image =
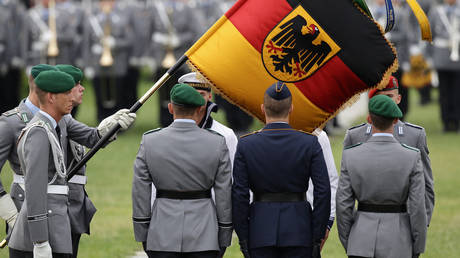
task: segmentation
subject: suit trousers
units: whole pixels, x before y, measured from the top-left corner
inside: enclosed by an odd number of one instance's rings
[[[105,118],[113,114],[117,111],[122,108],[129,108],[131,107],[121,106],[124,91],[123,92],[124,82],[123,77],[118,77],[98,76],[93,78],[93,86],[95,91],[97,111],[97,118],[99,122]]]
[[[441,116],[444,126],[444,131],[451,131],[455,132],[459,130],[460,126],[460,103],[458,100],[460,97],[460,71],[448,71],[438,70],[439,84],[439,99],[441,110]]]
[[[310,247],[297,246],[289,247],[281,247],[269,246],[267,247],[255,248],[249,250],[251,258],[311,258],[312,254],[312,248]]]
[[[77,258],[78,252],[79,243],[81,236],[81,234],[72,233],[71,235],[72,241],[72,258]]]
[[[33,258],[33,252],[29,252],[17,250],[15,249],[9,248],[9,252],[10,258]],[[52,254],[53,258],[71,258],[72,256],[71,254],[53,253]]]

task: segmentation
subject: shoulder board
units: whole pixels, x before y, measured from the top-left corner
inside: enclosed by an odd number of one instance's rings
[[[406,122],[404,122],[405,125],[415,128],[419,129],[423,129],[423,127],[413,124]]]
[[[258,130],[256,131],[242,135],[238,138],[243,138],[251,135],[259,133],[261,130]]]
[[[143,134],[145,135],[155,132],[159,131],[164,128],[155,128],[157,129],[153,129],[146,132]]]
[[[362,123],[362,124],[357,125],[350,128],[347,130],[352,130],[363,126],[367,124],[366,123]]]
[[[401,143],[402,146],[408,149],[418,152],[419,152],[421,151],[417,148],[412,147],[407,145],[403,143]]]
[[[223,135],[218,132],[213,130],[210,128],[206,128],[204,129],[212,133],[223,137]]]
[[[306,134],[314,136],[318,136],[316,135],[315,134],[300,130],[294,130],[305,134]]]
[[[363,145],[363,142],[359,142],[361,143],[358,143],[351,145],[345,147],[344,149],[347,150],[345,149],[350,149],[361,145],[362,143]]]
[[[16,114],[19,115],[19,113],[20,113],[18,108],[13,108],[15,109],[12,109],[1,114],[4,116],[8,117]]]

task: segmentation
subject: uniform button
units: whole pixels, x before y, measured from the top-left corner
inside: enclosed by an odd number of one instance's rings
[[[52,210],[48,210],[48,213],[51,214],[52,212]]]
[[[70,205],[70,201],[67,201],[67,205]]]
[[[21,194],[19,194],[19,197],[22,198],[24,196]]]

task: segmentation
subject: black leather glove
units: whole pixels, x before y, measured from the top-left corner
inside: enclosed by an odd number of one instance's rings
[[[245,258],[250,258],[248,244],[249,243],[245,240],[239,242],[240,248],[241,251],[244,257]]]
[[[321,258],[321,243],[314,243],[312,250],[312,258]]]
[[[420,254],[414,254],[413,253],[412,258],[419,258]]]
[[[218,255],[217,258],[223,258],[224,255],[226,251],[227,247],[220,247],[220,250]]]

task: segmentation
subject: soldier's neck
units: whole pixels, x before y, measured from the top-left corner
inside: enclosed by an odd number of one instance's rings
[[[280,122],[289,123],[289,116],[284,118],[275,118],[267,117],[266,115],[265,121],[266,119],[266,124],[274,123],[276,122]]]
[[[37,107],[39,107],[39,103],[38,96],[35,94],[31,92],[29,92],[28,98],[31,103]]]
[[[393,134],[394,131],[393,126],[393,124],[391,127],[385,130],[381,130],[377,128],[374,126],[372,126],[372,131],[373,135],[375,133],[386,133]]]
[[[61,119],[63,115],[59,112],[50,106],[46,105],[46,106],[41,105],[43,106],[40,106],[40,109],[48,114],[49,114],[58,124]]]

